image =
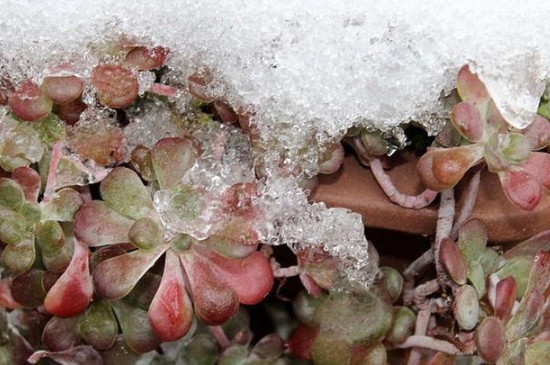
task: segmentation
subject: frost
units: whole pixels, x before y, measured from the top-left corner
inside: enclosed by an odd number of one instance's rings
[[[403,144],[403,124],[414,121],[424,126],[430,134],[438,133],[450,112],[440,99],[453,91],[455,74],[462,65],[469,62],[485,83],[502,114],[513,125],[522,129],[533,119],[550,70],[550,3],[530,0],[521,2],[483,1],[404,1],[324,0],[312,1],[170,0],[162,2],[126,0],[89,0],[72,6],[60,1],[4,0],[0,6],[0,87],[5,88],[29,78],[39,83],[44,76],[58,72],[60,64],[70,64],[76,74],[86,79],[95,64],[120,60],[113,46],[123,36],[128,43],[165,46],[171,50],[161,82],[179,87],[180,91],[171,101],[172,107],[194,122],[200,122],[200,115],[187,115],[191,100],[186,93],[187,77],[199,70],[210,70],[214,78],[209,87],[212,94],[222,97],[236,109],[243,108],[254,113],[253,122],[261,135],[266,152],[261,161],[245,153],[237,137],[229,130],[195,136],[207,144],[206,153],[183,182],[204,196],[215,206],[222,191],[233,182],[251,181],[254,177],[252,171],[261,164],[269,178],[265,186],[266,225],[263,230],[266,240],[273,244],[287,242],[293,245],[323,245],[328,252],[350,258],[349,267],[359,270],[367,256],[361,221],[357,215],[343,210],[329,209],[320,204],[309,205],[305,195],[292,181],[281,179],[280,166],[310,176],[318,173],[318,162],[327,144],[339,142],[351,126],[362,126],[380,131]],[[173,111],[163,103],[137,104],[125,111],[129,122],[124,131],[126,160],[133,147],[141,144],[150,148],[159,138],[181,135],[181,128],[192,122],[175,118]],[[186,192],[165,191],[156,197],[159,207],[176,210],[186,205],[171,205],[176,195],[185,201]],[[213,214],[199,209],[188,212],[198,216],[208,228],[196,236],[208,235]],[[139,77],[140,93],[144,93],[154,81],[152,74],[144,72]],[[9,161],[10,168],[35,161],[41,152],[37,148],[31,157]],[[82,99],[91,106],[96,102],[88,82]],[[227,138],[234,149],[215,150],[219,141],[214,138]]]
[[[340,258],[339,263],[348,280],[355,283],[365,285],[374,279],[374,272],[370,271],[369,262],[368,243],[365,237],[362,219],[360,215],[347,209],[339,208],[328,208],[322,203],[310,204],[304,191],[298,187],[297,182],[291,179],[276,178],[266,184],[260,198],[257,203],[263,211],[264,217],[259,228],[265,243],[276,245],[285,244],[296,250],[313,247],[321,247],[332,256]]]

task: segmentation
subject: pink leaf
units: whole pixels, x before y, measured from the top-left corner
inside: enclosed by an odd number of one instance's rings
[[[185,290],[183,274],[179,259],[172,251],[168,251],[166,255],[165,267],[160,286],[155,295],[148,311],[149,320],[156,335],[163,341],[174,341],[184,336],[189,330],[193,321],[193,311],[191,302]]]
[[[44,301],[44,305],[47,311],[55,316],[66,317],[73,316],[84,311],[92,299],[93,293],[93,288],[91,276],[89,271],[88,248],[84,243],[75,238],[74,241],[74,252],[70,264],[66,270],[49,291]]]
[[[539,204],[542,194],[542,188],[540,182],[531,174],[525,171],[505,171],[498,174],[505,194],[510,201],[523,210],[531,211]]]
[[[52,317],[45,326],[43,331],[41,340],[48,350],[53,351],[63,351],[71,348],[81,343],[80,338],[76,331],[76,327],[79,317],[75,316],[73,317],[64,318],[56,317]]]
[[[521,131],[523,135],[527,137],[533,150],[538,150],[543,148],[547,146],[550,142],[550,122],[545,118],[539,115],[536,115],[532,123],[526,128]]]
[[[504,321],[508,320],[511,314],[515,301],[517,289],[516,281],[511,275],[501,280],[497,283],[496,287],[495,314],[496,317]]]
[[[98,264],[94,272],[93,279],[97,293],[107,299],[118,299],[127,295],[137,283],[142,276],[150,269],[159,258],[167,250],[168,246],[164,245],[151,250],[138,250],[108,259]]]
[[[479,152],[476,145],[469,145],[445,149],[437,148],[431,149],[420,158],[417,164],[417,171],[423,183],[428,189],[436,191],[442,191],[454,186],[459,182],[470,167],[477,163]]]
[[[478,353],[486,361],[490,363],[495,363],[499,358],[506,344],[506,338],[503,324],[499,319],[492,317],[487,317],[483,321],[476,330],[474,337]]]
[[[111,209],[104,202],[96,200],[86,203],[79,209],[75,215],[75,226],[74,230],[77,237],[92,247],[121,243],[129,241],[128,233],[131,227],[134,222]]]
[[[131,105],[138,96],[139,86],[137,78],[130,70],[118,65],[101,65],[95,67],[92,71],[91,79],[92,83],[96,90],[101,103],[112,108],[123,108]]]
[[[160,68],[164,65],[168,53],[168,49],[163,47],[158,46],[153,48],[148,48],[140,46],[141,47],[136,47],[129,51],[125,58],[125,62],[128,66],[133,67],[141,71],[146,71]]]
[[[22,188],[24,192],[27,201],[35,203],[38,197],[41,184],[41,179],[39,174],[32,168],[23,166],[16,169],[12,174],[12,179],[18,183]]]
[[[35,83],[29,80],[22,84],[9,98],[8,103],[13,113],[23,120],[28,121],[34,121],[43,118],[51,112],[53,104],[52,102]]]
[[[73,125],[80,120],[80,115],[87,109],[88,105],[84,103],[81,99],[77,99],[69,103],[60,105],[57,113],[59,117],[69,125]]]
[[[445,267],[451,277],[457,284],[462,285],[466,283],[467,273],[467,266],[462,254],[456,244],[451,240],[445,237],[441,242],[439,254],[441,262]]]
[[[542,152],[531,152],[527,161],[522,164],[521,167],[530,174],[534,176],[545,188],[550,189],[550,154]]]
[[[159,140],[151,150],[151,160],[160,185],[162,189],[168,189],[173,187],[180,181],[183,176],[195,162],[199,153],[192,140],[185,138],[175,137],[173,138],[166,138]]]
[[[234,124],[238,123],[238,115],[230,105],[226,102],[222,100],[218,100],[213,103],[214,109],[216,113],[223,122],[229,124]]]
[[[237,294],[241,303],[248,305],[258,304],[271,290],[273,283],[273,272],[269,261],[259,252],[255,252],[247,258],[241,259],[234,259],[228,258],[218,255],[207,249],[202,249],[196,248],[196,250],[214,264],[213,268],[216,272],[220,280],[225,281]]]
[[[483,122],[479,111],[473,103],[461,102],[454,107],[451,114],[451,121],[453,125],[460,133],[463,136],[470,141],[477,142],[483,138]]]
[[[78,98],[82,94],[84,86],[84,81],[80,78],[76,76],[51,76],[45,78],[42,84],[42,89],[46,95],[54,102],[58,104],[66,104]]]
[[[239,300],[236,292],[215,274],[212,270],[210,262],[200,257],[192,251],[187,251],[180,255],[180,259],[184,267],[191,286],[196,316],[204,323],[208,325],[219,325],[225,323],[235,315],[239,307]]]
[[[486,88],[482,81],[481,81],[477,75],[471,72],[469,66],[465,65],[459,70],[456,83],[458,92],[462,100],[466,102],[477,103],[482,103],[488,101],[490,97]]]

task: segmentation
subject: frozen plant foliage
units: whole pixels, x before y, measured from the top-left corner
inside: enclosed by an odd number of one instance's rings
[[[262,119],[274,121],[286,120],[305,126],[311,121],[331,135],[347,128],[360,118],[385,130],[412,119],[422,119],[436,131],[443,108],[437,98],[452,88],[452,79],[459,66],[470,61],[481,74],[508,120],[517,127],[525,127],[532,119],[550,61],[547,33],[550,27],[545,16],[550,5],[542,2],[503,3],[498,1],[446,3],[443,7],[439,1],[415,1],[406,6],[397,1],[369,3],[353,0],[338,2],[324,0],[313,5],[308,1],[276,2],[264,0],[251,4],[240,1],[169,1],[160,6],[152,2],[94,0],[72,7],[51,0],[42,2],[10,0],[3,2],[1,16],[0,56],[6,64],[6,69],[17,81],[29,76],[39,80],[49,72],[47,67],[72,59],[95,64],[99,48],[106,48],[105,41],[115,39],[114,32],[119,31],[138,38],[149,37],[153,42],[170,48],[172,56],[168,63],[177,73],[191,73],[191,68],[206,66],[215,71],[216,81],[228,86],[228,99],[235,104],[253,105],[261,110]],[[86,45],[91,51],[81,53]]]
[[[340,267],[351,282],[364,285],[368,285],[374,278],[375,273],[369,269],[368,243],[364,235],[361,215],[342,208],[327,208],[324,203],[309,203],[305,194],[292,179],[275,178],[267,183],[261,196],[256,203],[260,206],[264,214],[263,226],[258,229],[264,235],[263,239],[266,243],[275,245],[286,244],[295,250],[299,250],[322,246],[331,256],[339,258]]]

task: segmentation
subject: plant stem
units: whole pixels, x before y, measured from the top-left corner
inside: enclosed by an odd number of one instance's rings
[[[430,318],[431,314],[431,308],[427,308],[418,312],[415,327],[415,336],[424,336],[426,333]],[[406,365],[418,365],[421,358],[421,353],[419,349],[413,348],[410,352],[408,361]]]
[[[384,192],[391,201],[405,208],[418,209],[424,208],[432,203],[436,197],[438,193],[434,191],[427,189],[418,195],[414,196],[404,194],[399,191],[398,190],[384,170],[381,161],[377,158],[371,159],[369,164],[373,175]]]
[[[285,268],[275,268],[273,269],[273,273],[274,277],[278,278],[283,277],[291,277],[299,275],[301,271],[300,267],[297,265]]]
[[[470,217],[473,211],[477,198],[479,190],[481,169],[474,174],[470,180],[467,188],[465,192],[465,196],[464,203],[459,213],[455,223],[452,229],[449,237],[453,240],[457,239],[459,230],[464,222]]]
[[[418,286],[414,290],[414,301],[417,307],[421,309],[426,309],[429,305],[426,298],[430,295],[438,291],[440,287],[437,279],[433,279]]]
[[[424,253],[414,261],[404,270],[403,275],[404,279],[403,292],[403,300],[405,305],[409,306],[412,304],[414,297],[414,289],[415,277],[421,273],[425,269],[434,261],[434,257],[433,250],[431,249]]]
[[[226,348],[230,345],[230,341],[221,326],[208,326],[208,328],[211,333],[217,341],[222,349]]]
[[[429,336],[412,335],[404,342],[397,346],[397,348],[401,348],[420,347],[437,351],[439,351],[454,355],[461,355],[462,353],[459,349],[452,344],[446,341],[435,339]],[[418,364],[419,359],[414,358],[415,362],[411,362],[412,357],[414,349],[412,349],[409,359],[408,365],[414,365]]]
[[[455,212],[454,188],[444,190],[441,194],[441,200],[438,215],[436,233],[434,248],[434,259],[438,278],[439,278],[445,281],[446,276],[439,258],[440,245],[443,238],[449,237],[452,229]]]

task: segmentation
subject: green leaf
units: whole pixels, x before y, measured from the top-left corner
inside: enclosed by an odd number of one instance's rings
[[[538,342],[540,343],[535,343],[527,346],[525,350],[525,365],[539,365],[550,364],[550,342]]]
[[[12,209],[17,210],[19,206],[23,203],[25,199],[24,192],[22,188],[18,183],[11,179],[1,178],[0,181],[0,205]]]
[[[119,167],[111,171],[104,180],[100,183],[100,192],[103,199],[110,207],[119,213],[135,220],[148,216],[153,209],[152,201],[148,191],[137,174],[133,171],[127,168]]]
[[[84,315],[80,317],[77,326],[77,332],[85,342],[91,345],[98,350],[105,350],[111,347],[115,342],[118,332],[118,325],[110,305],[104,301],[92,303],[92,304]]]
[[[139,308],[134,308],[122,302],[117,302],[114,308],[117,317],[120,324],[125,342],[132,350],[139,353],[143,353],[151,351],[158,347],[161,341],[156,336],[153,331],[148,319],[147,312]]]
[[[180,353],[177,360],[177,363],[182,363],[188,365],[215,365],[217,360],[218,350],[219,348],[217,343],[211,336],[204,334],[198,334],[193,337],[189,343]]]
[[[17,243],[8,245],[2,252],[0,259],[0,263],[7,269],[14,274],[21,273],[30,269],[34,263],[36,254],[33,235],[32,235]]]

